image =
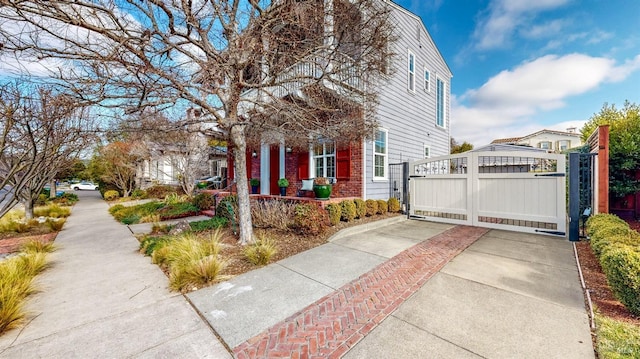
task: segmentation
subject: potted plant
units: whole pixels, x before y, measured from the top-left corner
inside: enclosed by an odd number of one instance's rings
[[[280,195],[282,196],[286,196],[286,190],[289,185],[289,183],[287,179],[285,178],[280,178],[278,181],[278,186],[280,190]]]
[[[253,194],[257,194],[260,184],[260,180],[257,178],[251,178],[250,180],[250,184],[252,191]]]
[[[327,199],[331,196],[332,186],[328,177],[316,177],[314,181],[313,189],[315,194],[316,199]]]

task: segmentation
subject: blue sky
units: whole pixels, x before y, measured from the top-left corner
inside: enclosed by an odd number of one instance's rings
[[[496,138],[523,136],[542,129],[565,130],[569,127],[581,128],[583,123],[600,110],[605,102],[621,108],[625,100],[640,104],[640,1],[636,0],[394,0],[400,5],[420,16],[453,73],[451,89],[451,134],[458,142],[467,141],[479,147]]]

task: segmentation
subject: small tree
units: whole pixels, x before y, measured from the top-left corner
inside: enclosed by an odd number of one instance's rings
[[[6,190],[0,192],[0,217],[9,210],[19,201],[24,204],[27,219],[33,218],[33,205],[45,184],[52,182],[60,169],[69,166],[94,139],[93,124],[86,109],[79,107],[73,99],[58,88],[44,85],[36,86],[23,80],[19,85],[17,81],[0,86],[0,114],[2,121],[2,132],[0,140],[0,187]],[[50,189],[55,193],[55,186]]]
[[[461,144],[460,144],[452,137],[450,140],[450,146],[451,148],[450,153],[452,154],[456,154],[466,152],[474,149],[473,145],[465,141]]]
[[[640,169],[640,105],[626,101],[622,109],[617,109],[614,105],[604,104],[599,113],[594,114],[581,130],[582,138],[585,142],[599,125],[610,125],[609,157],[609,173],[610,191],[613,196],[620,198],[640,191],[640,180],[636,179],[636,174]]]
[[[140,142],[127,142],[117,141],[108,144],[98,150],[91,163],[90,168],[94,176],[98,176],[102,181],[113,185],[122,191],[124,197],[128,197],[135,188],[136,171],[138,163],[145,157],[145,148]]]

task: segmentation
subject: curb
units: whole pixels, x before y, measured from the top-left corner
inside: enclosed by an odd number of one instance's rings
[[[352,235],[357,234],[368,231],[403,222],[409,219],[404,215],[400,215],[400,216],[372,222],[348,228],[343,229],[331,236],[328,240],[328,242],[332,242],[339,239]]]

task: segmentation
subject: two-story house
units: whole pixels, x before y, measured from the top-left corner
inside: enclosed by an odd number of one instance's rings
[[[493,140],[490,144],[509,144],[514,145],[527,146],[542,149],[548,152],[554,152],[558,153],[569,149],[581,146],[582,144],[580,133],[576,132],[576,128],[568,128],[566,132],[546,129],[521,137],[506,138]]]
[[[374,115],[379,125],[373,140],[346,144],[330,139],[301,150],[278,140],[263,140],[261,145],[250,149],[247,163],[249,178],[260,178],[260,194],[279,194],[277,183],[279,178],[287,178],[290,184],[286,195],[295,196],[302,187],[302,180],[318,177],[329,177],[335,180],[332,197],[360,197],[366,199],[386,199],[390,197],[389,164],[448,154],[450,143],[450,92],[452,73],[419,16],[390,1],[385,1],[391,9],[390,17],[397,40],[392,43],[394,55],[387,64],[391,68],[379,89],[379,102]],[[229,178],[234,176],[233,166],[229,165]],[[348,0],[332,0],[335,3]]]

